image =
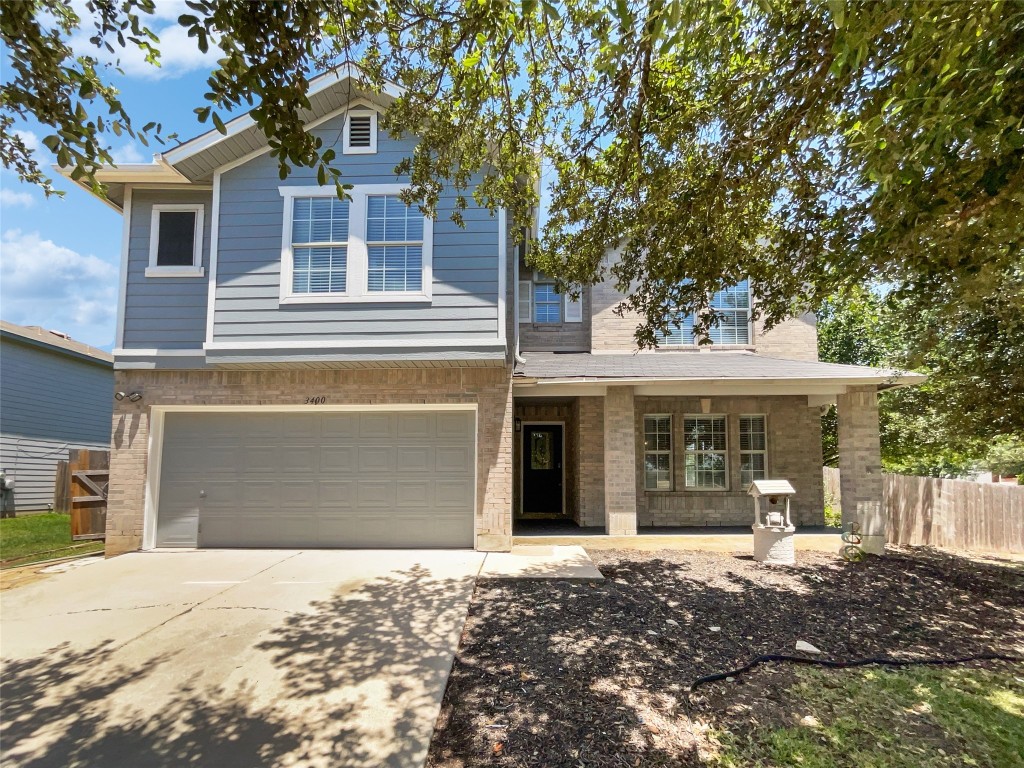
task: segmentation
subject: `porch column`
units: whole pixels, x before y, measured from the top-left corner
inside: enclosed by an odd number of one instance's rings
[[[837,398],[838,422],[838,456],[840,472],[841,515],[844,528],[852,521],[859,522],[863,537],[862,548],[866,553],[883,554],[886,537],[886,515],[883,502],[883,480],[881,471],[877,393],[874,386],[851,387]]]
[[[636,496],[636,469],[634,394],[632,386],[609,386],[606,391],[604,406],[604,480],[605,522],[608,535],[635,535],[637,531]]]

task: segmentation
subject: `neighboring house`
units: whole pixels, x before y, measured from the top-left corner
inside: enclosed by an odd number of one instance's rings
[[[27,327],[0,321],[0,467],[15,480],[14,498],[16,512],[43,511],[53,507],[56,464],[67,459],[69,448],[88,448],[105,450],[109,449],[114,387],[113,359],[111,355],[58,333],[33,326]]]
[[[414,148],[414,138],[394,139],[378,129],[377,118],[398,92],[361,93],[345,69],[312,81],[307,127],[336,151],[352,199],[338,200],[333,186],[318,187],[312,170],[298,168],[283,182],[265,140],[247,115],[168,151],[151,164],[102,169],[111,205],[124,212],[124,252],[115,366],[118,389],[143,395],[115,405],[107,538],[108,553],[155,547],[234,546],[470,547],[507,551],[518,519],[551,516],[628,535],[640,526],[749,524],[753,515],[743,487],[755,476],[787,477],[796,487],[795,513],[803,525],[823,522],[819,409],[838,398],[844,493],[853,510],[878,510],[881,499],[876,391],[897,382],[883,371],[818,363],[813,318],[796,318],[767,333],[750,320],[746,286],[722,293],[732,313],[711,350],[691,346],[685,327],[656,352],[636,354],[632,335],[637,319],[613,312],[622,297],[605,283],[570,302],[525,265],[505,216],[470,204],[462,229],[449,220],[456,194],[443,194],[435,221],[398,199],[405,182],[393,169]]]

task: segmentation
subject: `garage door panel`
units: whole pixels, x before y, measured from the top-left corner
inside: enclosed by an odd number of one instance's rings
[[[350,413],[342,413],[322,416],[321,429],[321,437],[328,439],[336,438],[347,439],[357,437],[359,430],[359,421],[358,414]]]
[[[353,508],[355,502],[354,481],[328,481],[320,480],[319,485],[319,502],[321,509],[332,510]]]
[[[396,488],[396,507],[401,510],[413,508],[430,508],[433,504],[432,482],[425,481],[398,481]]]
[[[462,411],[455,412],[437,412],[436,417],[436,434],[439,439],[472,440],[475,420]]]
[[[362,509],[368,508],[389,509],[395,507],[395,486],[392,482],[358,481],[357,504]]]
[[[390,413],[361,413],[359,417],[359,437],[371,440],[393,440],[396,436],[396,414]]]
[[[396,462],[395,469],[399,474],[409,472],[427,472],[431,470],[431,449],[427,446],[415,446],[401,445],[396,450]]]
[[[471,507],[474,493],[472,480],[455,480],[449,481],[439,480],[434,483],[434,497],[433,502],[436,507],[443,508],[460,508]]]
[[[176,413],[166,415],[157,536],[158,546],[259,547],[472,547],[475,467],[473,448],[474,413],[468,412],[373,412],[331,413]]]
[[[359,449],[358,463],[360,472],[393,473],[395,465],[395,446],[374,446],[362,445]]]
[[[353,446],[335,446],[329,445],[320,447],[320,458],[319,467],[322,472],[351,472],[357,469],[357,448]]]
[[[434,450],[435,460],[435,471],[441,473],[465,473],[467,468],[470,464],[470,448],[465,446],[439,446]]]
[[[435,415],[431,413],[418,413],[400,413],[397,417],[397,426],[398,432],[404,440],[428,439],[435,434]]]
[[[315,471],[318,465],[318,447],[311,445],[303,445],[288,444],[280,446],[278,453],[279,472],[297,472],[301,473]]]

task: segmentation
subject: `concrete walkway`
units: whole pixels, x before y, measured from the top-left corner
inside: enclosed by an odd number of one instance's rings
[[[469,551],[213,551],[131,554],[63,572],[2,594],[2,727],[4,766],[218,766],[322,766],[419,768],[423,764],[483,554]]]
[[[583,548],[577,545],[555,546],[519,546],[514,547],[510,553],[489,553],[479,574],[480,578],[531,579],[563,579],[587,581],[601,581],[604,577]]]

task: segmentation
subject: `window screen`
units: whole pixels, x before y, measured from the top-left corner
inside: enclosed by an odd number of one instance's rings
[[[366,238],[368,257],[368,292],[409,292],[422,290],[423,262],[423,237],[424,217],[417,209],[407,205],[397,196],[388,195],[367,196],[367,217]]]
[[[292,243],[293,247],[293,292],[298,294],[345,293],[347,286],[347,266],[349,223],[349,202],[335,197],[308,197],[293,199]]]
[[[687,487],[705,490],[723,490],[727,488],[726,418],[722,416],[713,416],[705,417],[689,416],[684,419],[685,463],[685,481]]]
[[[193,266],[195,262],[196,216],[195,211],[160,211],[158,227],[157,266]]]

